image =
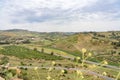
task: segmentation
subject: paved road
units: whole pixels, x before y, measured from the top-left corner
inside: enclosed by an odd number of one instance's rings
[[[102,75],[92,71],[79,69],[77,68],[65,68],[59,67],[55,67],[56,69],[60,69],[73,70],[80,70],[89,74],[95,75],[100,77],[106,80],[115,80],[115,79],[105,76]],[[67,56],[55,54],[53,55],[60,56],[61,56],[65,58],[68,58],[72,60],[76,57]],[[108,68],[112,68],[113,69],[120,70],[120,68],[114,66],[108,65],[105,66]],[[100,65],[100,63],[98,63],[90,61],[84,61],[87,63],[91,64]],[[37,66],[16,66],[18,67],[31,68],[35,68]],[[48,67],[37,67],[40,68],[50,68]],[[48,54],[50,54],[49,52]]]
[[[63,69],[68,70],[81,70],[79,71],[84,72],[91,75],[95,75],[106,80],[116,80],[113,78],[109,78],[111,77],[104,76],[95,72],[88,70],[81,69],[77,68],[68,68],[58,67],[54,67],[54,68],[59,70]],[[35,68],[37,66],[16,66],[19,68],[23,67],[24,68]],[[51,67],[37,67],[41,69],[44,68],[46,68],[47,69]]]
[[[70,56],[66,55],[65,57],[65,55],[61,55],[57,54],[54,52],[54,55],[57,56],[61,56],[68,59],[74,60],[75,57],[74,56]],[[113,66],[109,65],[105,65],[104,67],[113,69],[118,70],[120,70],[120,67]],[[86,60],[85,62],[90,64],[101,65],[100,63],[90,61]],[[42,52],[41,51],[41,50],[38,49],[38,51]],[[51,53],[46,53],[49,54]],[[30,49],[32,49],[31,47]],[[69,54],[68,52],[67,54]]]
[[[114,69],[120,71],[120,67],[113,66],[109,65],[105,65],[106,68],[109,68]],[[84,61],[87,63],[91,64],[100,65],[100,63],[89,61]]]
[[[86,73],[92,74],[98,76],[106,80],[115,80],[116,79],[110,78],[111,77],[103,76],[104,75],[98,74],[99,73],[93,72],[93,71],[89,71],[89,70],[81,70],[82,71],[86,72]],[[54,53],[54,55],[56,55],[56,56],[61,56],[68,59],[74,60],[75,57],[71,57],[71,56],[64,56],[64,55],[59,55],[59,54],[56,54]],[[115,66],[111,66],[111,65],[105,65],[106,68],[111,68],[112,69],[118,70],[119,72],[120,68]],[[100,65],[100,63],[89,61],[87,60],[85,62],[90,64]],[[55,67],[56,69],[68,69],[68,68]],[[80,70],[81,69],[71,68],[69,70]],[[47,68],[47,67],[39,67],[39,68]],[[27,68],[32,68],[32,67],[27,67]],[[38,51],[41,51],[41,50],[38,50]],[[49,52],[48,54],[50,54]],[[19,67],[19,66],[18,66]],[[49,68],[49,67],[48,67]]]

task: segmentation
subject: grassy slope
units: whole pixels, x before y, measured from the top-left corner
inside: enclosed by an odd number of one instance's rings
[[[112,43],[110,42],[117,40],[116,38],[114,39],[110,37],[112,37],[112,33],[110,32],[99,32],[101,33],[97,33],[97,35],[94,35],[94,33],[83,33],[75,34],[63,40],[61,40],[57,42],[51,47],[56,48],[61,50],[68,51],[70,53],[71,53],[76,56],[80,56],[80,54],[79,54],[81,49],[84,48],[85,48],[93,53],[93,57],[95,57],[90,59],[90,60],[99,62],[106,59],[109,63],[109,64],[118,66],[120,65],[119,61],[120,57],[115,55],[114,56],[109,53],[113,50],[119,52],[120,50],[119,46],[117,49],[114,49],[114,46],[110,44]],[[105,37],[97,36],[99,35],[105,35]],[[118,34],[119,37],[120,33],[120,32],[114,32]]]
[[[4,48],[0,50],[0,54],[8,55],[13,56],[15,56],[21,58],[27,58],[32,59],[30,58],[41,59],[52,60],[61,59],[63,58],[52,55],[44,53],[40,53],[40,52],[28,49],[24,47],[16,46],[4,46],[6,47],[2,47]]]

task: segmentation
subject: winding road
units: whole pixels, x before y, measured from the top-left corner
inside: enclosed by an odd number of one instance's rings
[[[59,53],[58,55],[56,51],[55,53],[55,49],[57,51],[55,48],[54,53],[55,56],[60,56],[66,58],[67,59],[74,60],[75,56],[71,55],[63,55]],[[104,65],[104,67],[117,70],[120,71],[120,67],[113,66],[109,65]],[[95,62],[86,60],[85,62],[89,64],[102,65],[99,63]],[[49,52],[45,50],[44,49],[45,53],[50,54],[50,52]],[[70,54],[63,51],[57,50],[64,53],[68,54]],[[32,48],[28,47],[26,48],[33,49],[35,47],[30,47]],[[40,47],[36,47],[39,49],[37,50],[41,52],[41,49],[39,50]],[[54,49],[51,49],[51,53],[53,50]],[[47,49],[46,47],[45,49]]]
[[[113,78],[111,78],[97,73],[89,70],[87,70],[76,68],[68,68],[58,67],[54,67],[55,69],[62,70],[62,69],[66,70],[70,70],[74,71],[79,70],[82,72],[84,72],[91,75],[95,75],[106,80],[116,80]],[[18,68],[31,68],[32,69],[36,67],[37,66],[15,66]],[[39,69],[46,68],[44,69],[49,69],[51,67],[42,67],[38,66]],[[12,66],[11,67],[12,69]],[[14,69],[14,66],[13,67]]]

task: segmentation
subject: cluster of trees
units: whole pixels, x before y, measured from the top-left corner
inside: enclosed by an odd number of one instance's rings
[[[10,44],[10,42],[6,40],[4,41],[0,41],[0,44]]]
[[[120,41],[116,42],[112,42],[111,44],[117,47],[120,47]]]
[[[32,42],[28,39],[24,40],[20,40],[22,41],[16,40],[11,40],[7,41],[9,40],[5,40],[3,41],[4,40],[0,41],[1,46],[3,44],[21,44],[19,43],[28,44]]]

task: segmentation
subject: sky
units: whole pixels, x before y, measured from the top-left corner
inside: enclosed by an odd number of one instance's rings
[[[0,0],[0,30],[13,29],[24,29],[32,31],[47,32],[74,32],[93,31],[111,31],[115,30],[120,31],[120,0]]]

